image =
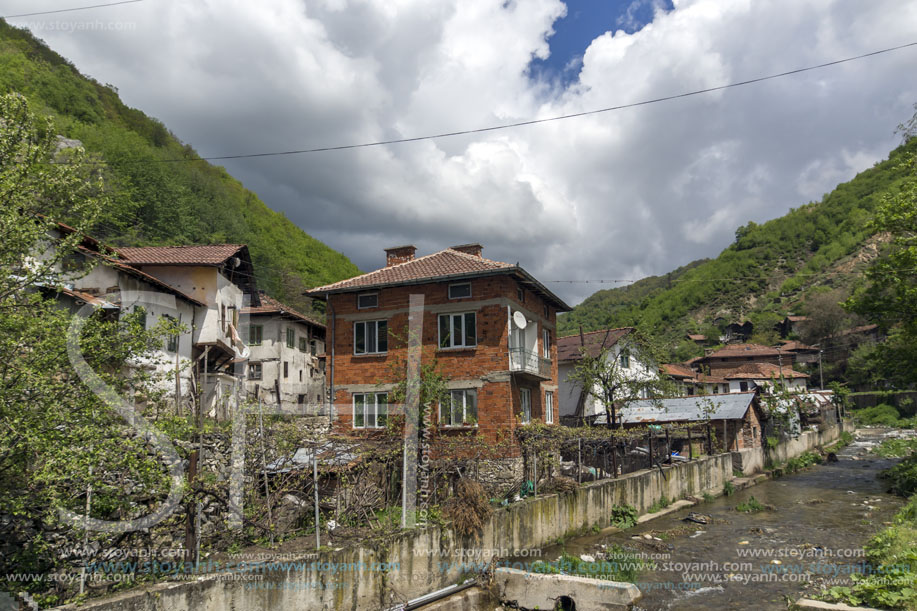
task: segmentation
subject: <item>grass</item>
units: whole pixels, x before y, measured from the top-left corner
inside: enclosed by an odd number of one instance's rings
[[[648,513],[656,513],[669,506],[672,502],[664,495],[649,507]]]
[[[768,509],[768,507],[760,502],[752,495],[749,499],[744,502],[740,503],[735,507],[737,511],[745,513],[754,513]]]
[[[850,444],[854,439],[853,435],[849,432],[845,431],[842,431],[839,440],[834,443],[834,444],[824,447],[824,451],[827,453],[834,453]]]
[[[540,561],[534,562],[530,570],[534,573],[575,575],[613,581],[634,582],[640,571],[652,567],[652,563],[646,563],[631,552],[615,544],[606,550],[605,559],[592,562],[587,562],[577,557],[564,552],[558,560],[553,562]]]
[[[875,406],[858,410],[850,411],[857,424],[861,425],[882,426],[905,428],[914,428],[917,423],[917,417],[905,418],[897,408],[888,404],[880,404]]]
[[[716,498],[708,492],[704,492],[703,495],[703,500],[708,503],[713,501]]]
[[[735,486],[729,481],[727,481],[724,485],[724,495],[728,497],[735,493]]]
[[[907,456],[912,453],[917,452],[917,437],[906,439],[886,439],[880,445],[873,449],[874,453],[880,456],[888,458],[898,458]]]
[[[842,602],[856,606],[867,605],[871,607],[894,609],[917,609],[917,494],[910,498],[909,503],[896,514],[893,524],[871,539],[865,547],[866,557],[872,569],[867,575],[852,575],[853,585],[846,587],[833,587],[821,593],[820,598],[831,601]]]

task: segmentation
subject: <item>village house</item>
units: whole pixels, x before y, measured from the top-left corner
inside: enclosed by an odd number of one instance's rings
[[[248,344],[250,352],[247,375],[245,384],[250,397],[260,400],[265,407],[279,413],[298,415],[320,415],[324,409],[325,367],[325,325],[283,304],[262,292],[260,296],[260,305],[243,308],[242,313],[248,320]]]
[[[804,364],[817,363],[819,359],[820,349],[816,346],[811,346],[798,341],[784,341],[776,348],[783,352],[792,354],[795,363]]]
[[[240,330],[240,313],[246,305],[259,306],[260,299],[255,280],[253,267],[247,246],[235,244],[152,247],[123,247],[117,249],[120,262],[144,273],[188,295],[204,305],[196,309],[190,326],[192,337],[192,359],[196,367],[205,414],[222,419],[227,417],[231,395],[238,401],[241,397],[240,379],[244,376],[248,350]]]
[[[747,320],[746,321],[729,323],[725,328],[723,334],[720,338],[721,342],[729,344],[736,342],[747,342],[754,332],[754,324]]]
[[[705,396],[694,396],[660,399],[647,399],[631,401],[619,410],[618,417],[625,428],[643,427],[649,425],[682,424],[699,424],[708,422],[726,451],[732,451],[761,446],[766,417],[762,409],[756,392],[742,392],[715,397]],[[605,415],[596,420],[597,425],[606,424]]]
[[[664,364],[660,366],[661,373],[675,382],[676,389],[680,395],[725,394],[730,392],[729,381],[725,378],[707,374],[696,370],[685,364]]]
[[[571,308],[521,267],[484,258],[480,244],[465,244],[416,258],[414,245],[386,249],[386,266],[370,273],[310,290],[308,295],[327,300],[327,318],[330,358],[327,375],[333,404],[335,430],[352,433],[385,427],[389,413],[389,394],[404,377],[410,301],[412,296],[422,297],[421,343],[423,363],[435,363],[447,379],[450,400],[438,408],[435,421],[439,431],[477,430],[490,442],[512,437],[516,427],[536,419],[549,424],[557,422],[557,398],[556,315]]]
[[[603,349],[607,350],[606,358],[609,362],[609,370],[613,369],[620,380],[632,380],[645,381],[656,377],[657,365],[653,362],[645,362],[639,358],[640,352],[634,338],[634,327],[594,331],[560,338],[557,341],[560,415],[564,422],[573,425],[592,422],[597,415],[605,413],[605,408],[591,393],[585,392],[580,382],[569,378],[585,354],[596,358]]]
[[[698,358],[692,360],[691,366],[699,371],[708,370],[711,374],[716,375],[721,372],[734,369],[739,366],[748,363],[770,363],[780,366],[792,366],[794,357],[792,353],[786,353],[777,348],[756,344],[741,343],[729,345]]]
[[[797,335],[800,330],[800,325],[808,320],[807,316],[795,315],[787,315],[783,320],[775,325],[775,329],[779,334],[781,338],[787,338],[791,335]]]
[[[782,367],[769,363],[761,363],[755,362],[742,365],[720,375],[729,381],[730,392],[736,393],[748,391],[760,388],[766,393],[773,393],[780,390],[797,393],[806,392],[808,375],[794,370],[787,365]]]
[[[65,283],[62,287],[53,287],[58,301],[73,313],[78,313],[87,303],[115,317],[127,312],[140,313],[143,328],[151,328],[163,321],[173,321],[184,327],[183,333],[166,337],[161,347],[133,366],[146,370],[152,377],[155,387],[179,410],[188,403],[191,390],[191,363],[193,352],[191,324],[198,311],[205,308],[204,303],[148,274],[125,264],[113,256],[115,252],[88,236],[83,236],[78,251],[65,257],[56,270]],[[49,249],[56,248],[56,242],[65,235],[72,234],[75,230],[63,223],[56,223],[47,245]]]

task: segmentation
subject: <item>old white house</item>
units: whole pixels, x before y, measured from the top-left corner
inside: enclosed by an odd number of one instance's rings
[[[630,327],[602,330],[559,338],[557,342],[559,389],[559,412],[562,422],[576,423],[583,422],[592,422],[596,416],[605,414],[605,407],[589,393],[585,392],[581,384],[577,381],[570,379],[570,375],[574,372],[584,353],[594,357],[598,356],[603,349],[607,349],[606,358],[609,362],[609,367],[620,380],[648,381],[657,377],[657,366],[655,362],[645,362],[638,356],[641,352],[633,336],[634,329]],[[639,398],[646,398],[645,393]]]
[[[293,309],[262,293],[260,297],[260,305],[243,309],[243,315],[247,317],[248,329],[248,342],[250,353],[246,387],[249,396],[261,400],[264,406],[285,414],[306,415],[317,415],[323,412],[325,381],[325,325]]]

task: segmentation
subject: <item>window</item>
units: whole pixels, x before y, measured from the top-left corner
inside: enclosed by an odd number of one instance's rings
[[[357,305],[358,309],[362,309],[373,308],[378,307],[378,293],[366,293],[364,294],[359,294],[357,297]]]
[[[620,357],[620,361],[621,367],[626,369],[630,367],[630,363],[629,356],[628,354],[621,354]]]
[[[353,427],[358,429],[373,428],[381,428],[385,426],[387,421],[387,393],[362,393],[353,395]]]
[[[301,368],[299,371],[299,381],[302,382],[303,380],[303,372]]]
[[[477,424],[477,411],[476,390],[472,389],[451,391],[449,399],[441,403],[440,410],[440,425],[446,427],[473,426]]]
[[[550,318],[550,309],[548,305],[544,303],[543,309],[544,315],[546,318]]]
[[[546,360],[551,358],[551,335],[550,330],[546,329],[542,329],[543,356]]]
[[[551,391],[545,391],[545,424],[553,424],[554,420],[554,393]]]
[[[316,356],[317,354],[317,344],[316,340],[311,340],[310,343],[310,352],[312,356]]]
[[[179,339],[177,331],[173,331],[169,328],[166,340],[166,350],[170,352],[176,352],[178,348]],[[162,316],[170,325],[174,324],[176,321],[175,317],[165,314]]]
[[[308,342],[307,338],[303,337],[300,337],[299,342],[299,350],[304,353],[308,351]]]
[[[527,424],[531,422],[531,390],[523,387],[520,391],[521,419],[522,424]]]
[[[286,328],[286,346],[289,348],[295,348],[295,330],[292,328]]]
[[[221,305],[221,330],[225,332],[227,330],[226,325],[226,307],[225,305]]]
[[[358,322],[354,323],[354,354],[381,354],[387,352],[387,321],[382,320],[380,321],[372,321]]]
[[[524,289],[520,286],[518,287],[517,288],[517,297],[520,302],[524,303],[525,301],[525,293]]]
[[[253,346],[257,346],[262,344],[263,340],[263,325],[251,325],[249,328],[249,345]]]
[[[285,361],[283,363],[283,376],[284,378],[288,378],[289,368],[289,363]]]
[[[449,299],[471,298],[471,283],[462,283],[460,284],[455,284],[449,285],[448,294]]]
[[[262,363],[249,363],[249,379],[254,380],[262,380]]]
[[[439,344],[440,348],[447,348],[470,347],[476,346],[476,318],[475,313],[448,314],[439,315]]]
[[[740,384],[740,391],[744,392],[749,390],[748,389],[748,382],[746,381],[741,381]]]
[[[718,394],[719,390],[719,385],[715,384],[714,384],[712,389],[713,393],[714,394]]]

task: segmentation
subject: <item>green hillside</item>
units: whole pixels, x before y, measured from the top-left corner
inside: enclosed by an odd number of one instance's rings
[[[575,333],[581,324],[586,331],[606,327],[634,326],[674,347],[686,332],[716,333],[713,324],[750,319],[758,330],[768,330],[787,313],[806,313],[806,299],[823,292],[835,291],[840,295],[849,293],[866,264],[876,256],[881,238],[871,234],[867,223],[884,194],[900,189],[907,173],[900,165],[905,156],[917,150],[917,139],[912,139],[891,153],[890,157],[836,188],[819,202],[806,204],[781,217],[759,225],[752,222],[736,230],[736,240],[715,259],[696,262],[663,276],[648,278],[629,286],[596,292],[560,320],[561,335]]]
[[[225,242],[249,244],[260,287],[293,305],[303,305],[300,295],[302,289],[354,276],[360,271],[349,259],[308,235],[281,214],[274,211],[225,171],[204,161],[168,162],[164,160],[199,158],[193,149],[171,134],[161,122],[123,104],[113,86],[101,84],[80,74],[73,65],[24,30],[11,27],[0,19],[0,93],[16,91],[28,97],[34,111],[53,117],[60,135],[81,141],[86,150],[99,160],[111,204],[94,234],[113,245],[172,245]]]

